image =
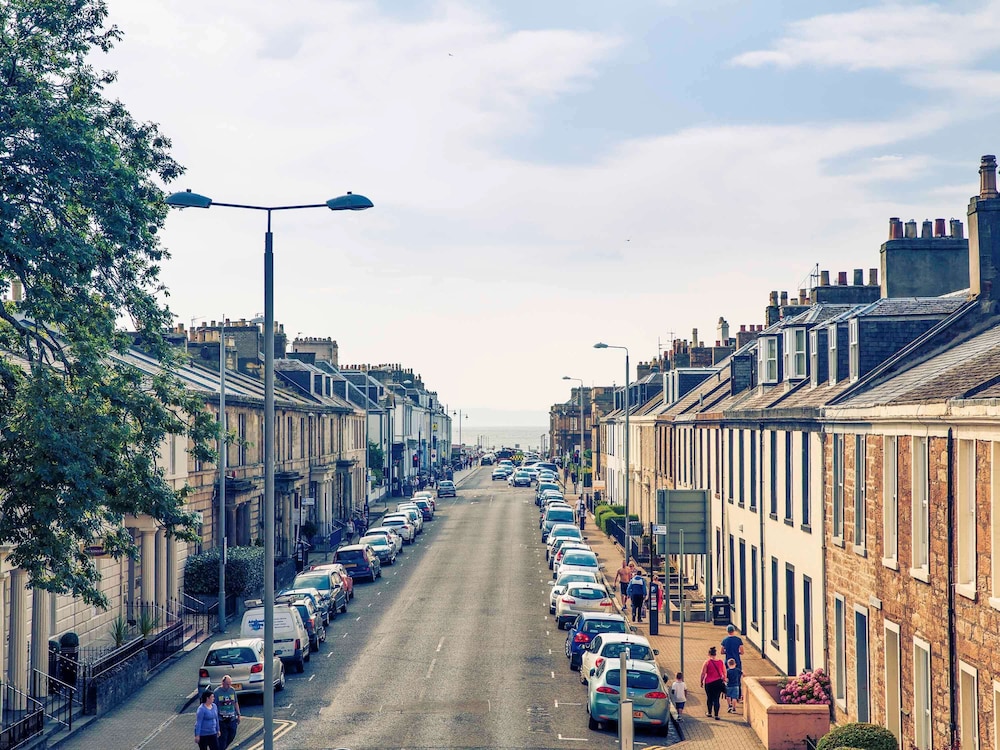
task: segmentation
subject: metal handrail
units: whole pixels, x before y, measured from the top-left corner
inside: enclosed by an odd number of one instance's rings
[[[46,717],[72,730],[73,709],[74,695],[76,691],[75,687],[68,684],[37,669],[32,669],[33,690],[36,700],[42,700],[42,693],[45,693],[43,704]]]

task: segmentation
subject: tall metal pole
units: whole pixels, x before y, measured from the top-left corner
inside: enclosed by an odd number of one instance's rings
[[[584,437],[584,416],[583,393],[583,381],[580,380],[579,402],[580,406],[580,459],[578,468],[578,472],[581,488],[581,497],[584,484],[583,473],[585,448]]]
[[[365,498],[364,507],[365,519],[366,525],[368,518],[367,514],[369,509],[370,493],[369,468],[369,425],[368,382],[367,369],[363,369],[362,373],[364,377],[364,410],[365,422],[364,437],[365,441],[364,460],[364,474]]]
[[[274,421],[275,417],[274,368],[274,311],[273,288],[273,236],[271,230],[271,211],[267,210],[267,231],[265,235],[264,274],[264,355],[265,379],[264,438],[265,487],[264,500],[264,654],[264,688],[263,692],[264,722],[264,739],[263,750],[273,750],[274,742],[273,729],[274,695],[272,687],[274,683],[274,609],[275,587],[274,569],[275,547],[275,470]]]
[[[219,450],[218,468],[219,474],[218,486],[219,508],[219,539],[220,551],[219,574],[219,597],[218,610],[219,616],[218,629],[221,634],[226,628],[226,603],[225,599],[226,579],[225,570],[227,554],[226,512],[227,432],[226,401],[226,370],[225,315],[223,315],[220,325],[220,363]]]
[[[630,478],[629,474],[630,468],[630,424],[629,420],[630,408],[630,379],[629,351],[625,347],[625,397],[624,401],[625,407],[625,495],[624,500],[625,522],[625,539],[626,543],[625,558],[626,566],[630,559],[631,548],[630,519]]]

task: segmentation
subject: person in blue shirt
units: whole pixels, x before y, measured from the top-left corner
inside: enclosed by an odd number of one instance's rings
[[[722,640],[721,644],[726,662],[730,659],[735,660],[737,668],[742,671],[742,661],[741,656],[744,651],[744,644],[741,638],[735,634],[737,630],[733,624],[727,625],[727,637]],[[741,682],[740,681],[737,699],[742,700]]]
[[[201,694],[199,707],[196,714],[196,723],[194,733],[196,742],[200,750],[218,750],[218,739],[220,735],[220,725],[218,711],[214,703],[214,692],[207,690]]]
[[[643,606],[647,592],[645,580],[637,573],[630,581],[627,589],[631,604],[632,619],[638,622],[642,622]]]

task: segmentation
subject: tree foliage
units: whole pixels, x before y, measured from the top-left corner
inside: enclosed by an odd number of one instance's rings
[[[206,441],[215,427],[201,401],[181,388],[171,372],[178,359],[162,335],[173,319],[160,301],[159,263],[167,256],[157,240],[166,212],[160,186],[183,172],[169,154],[170,144],[155,124],[136,122],[121,103],[105,96],[115,74],[94,70],[87,56],[108,51],[121,35],[115,27],[106,27],[105,0],[5,0],[0,5],[0,290],[18,281],[24,288],[23,302],[0,305],[0,544],[11,545],[10,563],[28,572],[32,586],[80,596],[92,604],[107,605],[98,587],[99,573],[83,546],[98,543],[116,558],[137,553],[125,526],[127,516],[146,514],[185,539],[192,535],[192,517],[183,510],[184,492],[172,489],[157,466],[157,453],[166,436],[191,433],[199,458],[213,457]],[[121,358],[132,342],[119,323],[128,319],[145,349],[165,365],[161,373],[141,373]]]

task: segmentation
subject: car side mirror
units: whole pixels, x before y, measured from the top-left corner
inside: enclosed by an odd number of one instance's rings
[[[555,586],[555,581],[549,581],[548,584],[551,588],[551,586]]]
[[[589,671],[589,676],[591,676],[592,677],[596,675],[596,669],[592,668]]]
[[[655,655],[659,655],[659,653],[660,653],[658,649],[653,649],[654,656]]]
[[[605,564],[601,564],[598,566],[600,570],[605,570],[606,566]]]

